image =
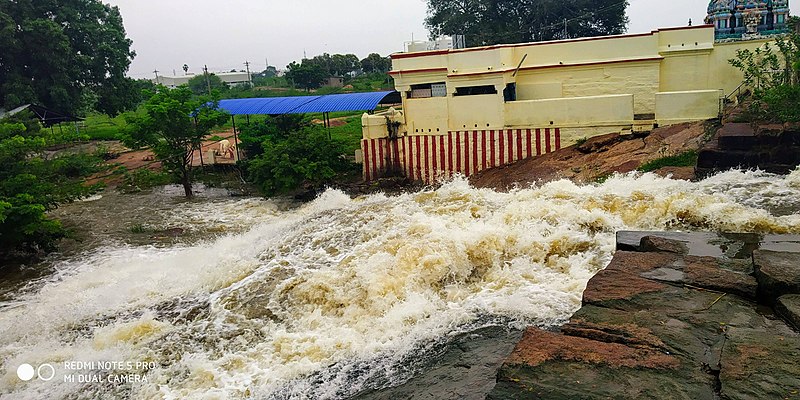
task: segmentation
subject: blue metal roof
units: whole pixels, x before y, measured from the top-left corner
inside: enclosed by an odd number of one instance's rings
[[[378,92],[308,96],[237,99],[219,100],[219,107],[233,115],[249,115],[266,114],[270,115],[291,114],[324,112],[374,110],[383,99],[396,92],[390,91]]]

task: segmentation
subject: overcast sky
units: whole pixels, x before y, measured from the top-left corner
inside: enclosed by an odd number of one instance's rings
[[[103,0],[120,8],[127,33],[137,54],[128,74],[135,78],[152,77],[155,69],[159,70],[161,75],[182,74],[181,65],[188,64],[191,72],[201,72],[205,63],[212,72],[244,68],[244,61],[251,61],[251,71],[263,71],[267,61],[282,70],[290,61],[302,59],[304,51],[310,57],[323,53],[353,53],[362,58],[372,52],[384,55],[403,50],[403,43],[413,39],[426,39],[428,33],[422,24],[426,14],[426,2],[422,0],[295,0],[291,1],[215,0]],[[630,22],[628,33],[646,32],[661,27],[685,26],[690,17],[696,25],[702,23],[708,2],[703,0],[674,0],[666,2],[651,0],[630,0],[628,11]]]

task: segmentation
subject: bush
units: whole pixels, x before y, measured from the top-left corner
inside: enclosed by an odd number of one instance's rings
[[[318,186],[331,182],[340,174],[348,172],[354,167],[343,155],[347,150],[346,144],[337,139],[329,139],[326,129],[319,126],[301,126],[297,124],[291,129],[287,128],[293,120],[283,118],[282,123],[264,123],[248,126],[242,133],[242,147],[247,151],[250,158],[246,165],[249,177],[266,195],[285,193],[298,188],[304,184]]]
[[[767,111],[764,116],[768,119],[773,121],[788,122],[795,122],[800,121],[800,86],[792,85],[783,85],[771,89],[765,90],[760,97],[766,107]]]
[[[49,130],[41,130],[39,124],[29,115],[0,121],[0,196],[0,259],[25,257],[54,249],[57,239],[64,236],[65,232],[60,223],[47,217],[46,212],[55,208],[60,204],[88,195],[99,189],[100,185],[84,186],[84,177],[101,170],[101,159],[87,155],[66,155],[55,157],[42,157],[45,148],[61,144],[63,139],[58,135],[51,134]]]
[[[663,167],[682,167],[695,166],[697,161],[698,156],[696,150],[692,150],[676,155],[663,157],[647,162],[640,166],[637,170],[643,172],[649,172],[654,171]]]

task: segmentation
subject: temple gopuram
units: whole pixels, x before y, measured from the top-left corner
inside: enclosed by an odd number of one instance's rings
[[[715,35],[717,40],[727,40],[746,39],[783,33],[787,31],[787,23],[789,16],[789,0],[713,0],[709,3],[707,16],[705,22],[715,26]]]

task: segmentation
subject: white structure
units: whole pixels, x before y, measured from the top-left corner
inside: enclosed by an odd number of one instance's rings
[[[221,72],[217,73],[210,73],[218,77],[229,86],[251,83],[251,78],[249,74],[245,72]],[[190,79],[191,79],[199,75],[191,74],[176,76],[163,76],[159,75],[155,78],[151,79],[151,81],[157,84],[161,84],[170,88],[174,88],[181,85],[186,85]]]
[[[462,46],[455,46],[455,42],[453,37],[445,36],[432,41],[416,41],[406,42],[406,52],[432,51],[435,50],[444,50],[457,48]]]

